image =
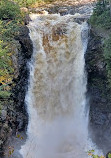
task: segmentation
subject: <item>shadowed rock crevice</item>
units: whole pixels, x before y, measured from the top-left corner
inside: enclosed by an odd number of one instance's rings
[[[14,95],[13,96],[15,108],[18,113],[17,119],[18,125],[18,130],[20,130],[24,129],[27,125],[27,119],[28,119],[26,110],[25,101],[25,97],[28,87],[28,82],[29,72],[28,63],[30,60],[33,50],[32,41],[30,39],[29,35],[29,31],[27,27],[25,26],[21,28],[20,34],[17,38],[16,36],[16,40],[18,40],[20,45],[20,50],[18,50],[18,64],[19,74],[17,78],[15,81],[16,85],[13,90]]]

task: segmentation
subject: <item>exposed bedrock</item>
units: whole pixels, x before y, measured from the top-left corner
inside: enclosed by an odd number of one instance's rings
[[[91,136],[94,142],[102,149],[105,154],[111,149],[111,99],[110,94],[111,96],[111,91],[108,87],[107,76],[106,69],[106,65],[105,60],[103,54],[103,38],[96,33],[94,29],[91,29],[89,40],[89,42],[87,52],[85,56],[86,58],[86,66],[88,78],[88,84],[87,86],[88,90],[87,94],[90,99],[90,115],[89,126],[91,134]]]

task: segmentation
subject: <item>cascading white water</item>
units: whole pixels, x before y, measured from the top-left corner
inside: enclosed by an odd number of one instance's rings
[[[85,66],[84,54],[86,50],[87,46],[88,36],[88,26],[86,22],[84,22],[81,24],[74,22],[75,15],[71,15],[61,16],[57,14],[53,15],[39,15],[35,14],[30,16],[32,20],[28,26],[30,30],[30,36],[33,43],[33,55],[32,60],[30,64],[30,83],[27,94],[26,99],[28,110],[29,115],[28,134],[28,138],[25,145],[22,148],[20,152],[24,158],[86,158],[87,155],[84,148],[87,148],[88,138],[88,110],[86,114],[86,99],[85,95],[86,91],[86,81],[87,81],[84,68]]]

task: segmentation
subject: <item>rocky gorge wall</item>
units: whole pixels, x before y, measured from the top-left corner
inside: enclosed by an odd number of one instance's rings
[[[90,108],[90,114],[89,127],[92,139],[103,151],[106,154],[110,149],[111,151],[111,133],[111,99],[110,95],[111,91],[108,87],[106,69],[106,65],[103,54],[103,37],[95,31],[95,29],[91,27],[88,47],[87,52],[85,56],[86,60],[86,67],[88,79],[88,83],[87,88],[88,89],[87,96],[89,100]],[[26,130],[27,125],[28,121],[28,117],[24,100],[28,86],[28,83],[29,71],[27,63],[30,61],[33,50],[32,41],[30,40],[28,27],[24,26],[21,29],[19,36],[15,37],[17,43],[16,48],[16,55],[14,58],[16,62],[15,66],[17,70],[17,77],[14,79],[13,96],[11,96],[12,103],[11,104],[6,101],[6,107],[3,112],[3,113],[0,118],[0,154],[4,153],[3,152],[4,142],[6,142],[7,138],[13,134],[14,134],[19,131]],[[82,6],[74,8],[75,7],[59,7],[57,6],[50,9],[49,7],[48,11],[51,13],[59,13],[59,11],[61,15],[69,14],[67,13],[73,14],[76,12],[80,13],[78,12],[85,13],[86,8],[88,10],[91,6],[86,5],[86,7],[82,7]],[[83,16],[83,18],[77,19],[75,20],[80,23],[87,19],[87,17]],[[41,8],[40,10],[37,10],[37,12],[41,12]],[[42,11],[44,10],[43,8]],[[90,14],[90,9],[89,12]]]
[[[19,113],[17,118],[18,124],[18,130],[22,130],[23,127],[23,130],[26,124],[27,126],[27,114],[26,110],[25,101],[24,103],[26,93],[28,86],[28,81],[29,73],[28,62],[30,59],[33,52],[32,40],[31,42],[29,35],[29,30],[27,26],[23,26],[25,27],[22,27],[20,33],[18,37],[16,37],[16,40],[20,42],[19,43],[21,47],[20,51],[19,49],[18,52],[18,64],[19,74],[17,78],[14,82],[16,83],[16,85],[13,90],[13,94],[14,94],[13,96],[15,107],[17,110],[17,111],[21,112],[21,116]]]
[[[103,53],[103,49],[104,37],[97,33],[95,28],[91,27],[89,41],[87,52],[85,58],[86,56],[86,66],[88,78],[88,83],[87,87],[88,91],[87,94],[89,99],[90,109],[90,114],[89,112],[90,118],[89,123],[89,127],[93,141],[97,144],[99,148],[103,150],[104,154],[111,150],[111,105],[111,91],[108,85],[108,82],[106,70],[106,65]]]
[[[28,64],[27,64],[31,57],[33,50],[32,41],[30,40],[28,27],[26,26],[24,26],[20,28],[20,32],[18,36],[15,37],[16,43],[15,54],[13,57],[13,64],[15,68],[16,76],[13,80],[12,93],[12,94],[8,101],[7,99],[5,102],[3,100],[4,106],[4,108],[0,116],[0,157],[4,155],[4,150],[8,150],[6,147],[8,143],[7,139],[11,137],[14,133],[15,136],[17,132],[20,131],[26,130],[28,119],[27,112],[25,104],[25,97],[28,86],[28,81],[29,73]]]

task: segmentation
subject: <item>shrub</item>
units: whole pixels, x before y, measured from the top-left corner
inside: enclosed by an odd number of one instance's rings
[[[3,19],[1,20],[5,19],[9,19],[13,20],[17,19],[20,15],[20,9],[18,5],[13,2],[6,0],[2,0],[0,6],[0,19]]]
[[[20,9],[18,5],[8,0],[1,0],[0,3],[0,84],[0,97],[3,98],[3,97],[6,98],[10,96],[10,87],[7,85],[10,84],[12,82],[14,71],[12,60],[12,55],[14,52],[12,48],[13,48],[14,38],[19,32],[19,26],[21,25],[22,19]]]
[[[12,0],[17,3],[21,6],[29,7],[30,6],[37,3],[42,3],[46,2],[44,3],[50,2],[54,2],[56,0]]]
[[[99,1],[94,9],[93,15],[91,17],[89,21],[90,24],[94,26],[106,29],[110,29],[111,28],[111,24],[110,9],[106,6],[108,5],[104,5],[101,1]]]
[[[11,94],[10,91],[5,91],[7,90],[4,91],[0,90],[0,98],[7,99],[5,98],[9,98]]]
[[[111,27],[111,21],[110,12],[108,8],[107,10],[106,10],[99,15],[95,13],[93,14],[89,22],[94,26],[106,29],[110,29]]]
[[[110,10],[109,5],[107,5],[109,1],[104,1],[106,2],[105,4],[101,2],[104,2],[100,0],[99,1],[96,6],[94,10],[93,14],[90,19],[89,21],[92,26],[99,28],[106,29],[106,30],[111,29],[111,21]],[[105,63],[106,63],[107,78],[109,83],[109,88],[111,88],[111,35],[109,35],[109,39],[104,40],[104,44],[103,48],[104,52],[103,54]]]
[[[34,3],[35,3],[39,0],[15,0],[13,1],[17,3],[21,6],[23,6],[27,7]]]

